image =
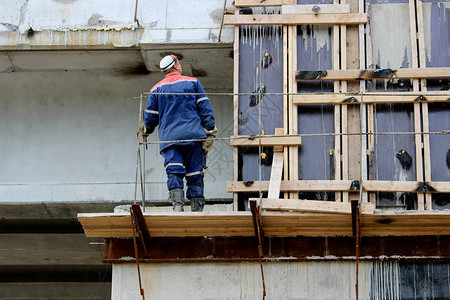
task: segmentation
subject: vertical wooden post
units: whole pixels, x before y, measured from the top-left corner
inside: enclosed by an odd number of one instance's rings
[[[288,64],[289,72],[288,80],[289,82],[289,93],[297,93],[297,83],[295,79],[295,72],[297,69],[297,26],[288,26],[289,46],[289,66]],[[298,146],[290,147],[289,154],[289,180],[298,180]],[[298,134],[298,112],[297,105],[293,105],[293,98],[291,95],[288,97],[289,101],[289,134]],[[298,192],[290,192],[290,199],[298,199]]]
[[[423,165],[422,142],[422,134],[418,134],[422,132],[421,116],[420,107],[420,103],[414,103],[414,130],[415,134],[416,168],[416,180],[422,182],[424,178],[423,175]],[[409,0],[410,31],[411,55],[411,63],[413,68],[418,68],[417,36],[416,17],[415,0]],[[421,193],[417,194],[418,207],[419,211],[424,209],[424,195]],[[419,79],[413,79],[413,92],[419,92]]]
[[[283,26],[283,93],[289,93],[289,70],[288,52],[289,47],[288,42],[289,42],[288,31],[288,26]],[[292,108],[289,105],[289,97],[285,94],[283,97],[283,134],[286,135],[289,133],[289,114]],[[284,169],[283,174],[285,179],[289,179],[289,147],[283,147],[283,153]],[[289,193],[283,193],[285,200],[289,198]]]
[[[417,27],[418,37],[418,44],[419,64],[419,68],[426,68],[426,64],[424,36],[423,11],[423,4],[422,0],[416,0]],[[424,167],[424,177],[426,182],[431,182],[431,161],[430,142],[428,134],[423,134],[423,145]],[[422,126],[423,132],[429,132],[428,103],[422,103]],[[432,195],[429,193],[425,193],[424,205],[426,210],[432,210]],[[427,91],[427,86],[426,79],[420,79],[421,87],[421,91]]]
[[[333,45],[332,49],[333,53],[333,69],[336,70],[340,69],[340,25],[333,25]],[[339,135],[335,135],[334,167],[335,171],[335,180],[342,180],[341,173],[342,144],[341,143],[342,137]],[[334,128],[336,134],[341,134],[341,105],[334,105]],[[340,93],[340,81],[334,81],[334,93]],[[335,192],[335,201],[340,202],[342,201],[341,196],[341,192]],[[339,0],[334,0],[332,4],[339,4]]]
[[[233,86],[233,94],[234,92],[233,101],[233,119],[234,125],[233,132],[234,136],[238,136],[239,132],[238,131],[239,102],[239,95],[237,95],[239,92],[239,44],[240,40],[239,35],[239,26],[234,26],[234,38],[233,51],[234,63]],[[238,160],[238,147],[234,147],[233,152],[233,180],[238,182]],[[233,192],[233,210],[238,212],[238,194]],[[239,14],[239,9],[240,8],[236,7],[235,14]]]

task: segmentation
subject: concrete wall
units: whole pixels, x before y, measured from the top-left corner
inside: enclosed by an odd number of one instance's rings
[[[159,264],[155,265],[141,264],[141,278],[146,298],[156,299],[262,299],[262,283],[259,263],[248,263],[194,264]],[[264,270],[267,299],[355,299],[355,290],[354,286],[356,275],[354,263],[317,263],[274,263],[264,264]],[[140,299],[136,264],[121,265],[113,265],[112,290],[111,299]],[[360,263],[360,299],[367,299],[370,291],[370,284],[371,264]]]
[[[146,298],[159,299],[262,299],[262,282],[259,263],[187,263],[185,264],[140,264],[142,284],[144,288]],[[266,293],[266,299],[343,299],[347,300],[355,299],[356,267],[355,262],[283,262],[279,263],[263,263]],[[450,291],[448,287],[449,273],[449,266],[445,263],[386,262],[360,262],[358,273],[358,289],[359,299],[449,299]],[[111,299],[140,299],[137,269],[135,264],[117,264],[113,266]]]
[[[130,99],[141,91],[148,90],[163,77],[161,73],[154,73],[146,75],[129,74],[125,71],[96,71],[42,72],[20,72],[0,73],[0,147],[0,202],[36,202],[47,201],[62,202],[85,201],[123,201],[133,199],[136,161],[136,132],[138,127],[139,101]],[[208,198],[232,198],[226,191],[226,181],[232,180],[232,150],[227,142],[216,142],[209,156],[206,184],[206,194]],[[166,175],[157,145],[151,145],[146,152],[147,199],[167,199]],[[229,136],[232,131],[232,102],[230,98],[212,96],[211,99],[221,136]],[[159,139],[154,133],[150,138],[151,142]]]
[[[69,47],[76,45],[108,45],[112,44],[117,47],[127,47],[139,44],[172,43],[217,43],[223,8],[223,0],[204,0],[192,6],[192,1],[172,0],[165,1],[151,0],[138,0],[137,15],[138,23],[134,21],[136,0],[91,1],[87,0],[19,0],[17,1],[4,1],[0,3],[0,46],[9,46],[32,47],[46,45]],[[230,27],[222,33],[222,42],[232,42],[234,30]],[[231,0],[227,7],[232,8]]]

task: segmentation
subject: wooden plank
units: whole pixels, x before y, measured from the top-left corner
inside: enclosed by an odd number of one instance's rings
[[[445,91],[436,93],[429,92],[403,93],[398,93],[389,95],[385,93],[367,93],[363,94],[363,101],[365,104],[384,103],[416,103],[439,102],[450,102],[450,93]],[[320,104],[332,104],[355,105],[360,105],[361,101],[361,94],[346,93],[332,94],[329,93],[325,94],[303,94],[293,95],[293,105]]]
[[[406,79],[429,78],[446,78],[450,77],[450,67],[438,67],[434,68],[412,68],[390,69],[380,69],[372,70],[368,69],[362,70],[358,69],[340,70],[303,71],[296,71],[296,80],[300,81],[321,80],[357,80],[380,79]]]
[[[277,6],[294,4],[296,0],[234,0],[234,3],[235,7],[248,7],[267,6]]]
[[[270,198],[266,199],[262,199],[261,204],[262,209],[270,210],[291,211],[323,213],[351,214],[351,204],[342,202],[321,201],[309,200],[285,199],[273,199]],[[373,214],[375,210],[375,206],[372,204],[361,204],[361,209],[363,214]]]
[[[418,48],[419,68],[426,68],[426,54],[424,37],[423,8],[423,1],[417,1],[417,16]],[[425,181],[431,181],[431,159],[430,140],[428,134],[423,134],[423,147],[424,165],[424,169]],[[429,132],[428,105],[427,103],[422,103],[422,126],[424,132]],[[430,194],[425,194],[424,205],[425,210],[432,210],[432,198]],[[427,84],[425,79],[420,80],[420,85],[422,92],[427,91]]]
[[[342,167],[342,173],[341,178],[345,180],[349,179],[349,157],[348,144],[349,138],[346,134],[341,137],[342,141],[341,140]],[[341,56],[340,54],[341,64],[341,69],[346,71],[347,67],[347,29],[345,25],[340,25],[340,48]],[[341,106],[341,133],[348,133],[348,113],[347,106]],[[347,85],[347,81],[341,81],[341,93],[348,93]],[[349,194],[345,191],[342,195],[342,202],[349,202]]]
[[[292,180],[288,181],[281,181],[281,185],[280,189],[282,192],[303,191],[315,191],[319,190],[324,191],[352,191],[350,188],[352,180]],[[417,192],[417,190],[420,186],[422,182],[412,181],[386,181],[368,180],[363,183],[363,191],[370,191],[395,192]],[[259,182],[239,182],[227,182],[227,192],[259,192]],[[446,193],[450,193],[450,182],[443,182],[435,181],[433,182],[428,182],[429,186],[435,190],[432,192]],[[268,191],[269,185],[269,181],[261,181],[261,189],[263,192]]]
[[[359,51],[357,56],[358,58],[359,68],[363,69],[367,68],[366,59],[366,47],[365,42],[366,38],[365,31],[365,26],[369,27],[369,23],[365,25],[363,24],[358,25],[358,39]],[[360,166],[361,180],[364,181],[368,179],[368,166],[367,161],[368,157],[367,153],[368,145],[367,137],[363,137],[361,140],[360,155]],[[360,110],[360,119],[361,129],[362,133],[367,133],[368,125],[366,120],[368,120],[367,104],[365,104],[360,107],[361,112]],[[358,13],[365,13],[365,0],[358,0]],[[369,201],[369,196],[367,192],[363,192],[361,202],[365,203],[369,203],[376,204]],[[359,91],[363,93],[366,92],[366,81],[360,81]],[[355,67],[350,66],[351,70]]]
[[[342,139],[340,135],[337,135],[334,138],[334,162],[335,180],[341,180],[342,178],[341,170],[342,148]],[[332,49],[333,55],[333,70],[340,70],[340,27],[337,25],[333,25],[333,45]],[[341,114],[342,108],[339,104],[334,107],[334,132],[337,134],[341,134],[341,120],[342,122]],[[334,86],[333,89],[334,93],[340,93],[340,81],[337,80],[333,82]],[[335,195],[335,202],[342,202],[342,195],[339,191]],[[338,5],[339,1],[338,0],[334,0],[333,3]]]
[[[408,3],[409,3],[410,31],[411,57],[411,63],[413,68],[419,68],[418,62],[417,41],[416,17],[415,0],[409,0]],[[422,140],[422,136],[419,134],[414,135],[415,143],[415,154],[416,180],[423,181],[423,159]],[[420,104],[414,102],[414,132],[416,133],[420,133],[422,129],[421,119]],[[422,194],[418,196],[417,203],[419,211],[424,209],[424,195]],[[419,80],[414,78],[413,83],[413,91],[418,92],[419,90]]]
[[[239,113],[239,51],[239,47],[240,39],[239,26],[234,26],[234,35],[233,54],[234,62],[233,85],[233,90],[234,94],[233,99],[233,121],[234,119],[233,128],[233,133],[235,136],[239,135],[238,119]],[[239,159],[238,148],[233,148],[233,179],[238,181],[239,168],[238,163]],[[233,195],[233,210],[238,212],[238,196],[235,192]],[[240,13],[236,9],[235,14]]]
[[[295,25],[332,24],[363,24],[367,23],[367,14],[350,13],[348,14],[287,14],[265,15],[224,15],[224,25]]]
[[[289,83],[290,93],[297,93],[297,83],[295,79],[295,71],[298,65],[297,60],[297,26],[289,26],[290,30],[289,35],[290,40],[289,47],[289,54],[290,58],[289,65],[289,78],[288,76]],[[298,172],[298,146],[294,146],[289,148],[289,180],[298,180],[299,173]],[[289,97],[290,122],[289,133],[294,135],[298,134],[298,107],[293,105],[292,104],[292,94]],[[293,192],[289,194],[289,198],[294,199],[298,199],[298,192]]]
[[[288,181],[281,181],[280,190],[285,192],[302,191],[342,191],[350,189],[351,181],[323,180],[290,180]],[[227,182],[227,192],[255,192],[259,191],[259,182],[250,183],[248,182],[236,182]],[[268,191],[269,185],[269,181],[261,181],[261,189],[263,192]]]
[[[280,194],[280,190],[281,182],[283,167],[284,156],[283,152],[275,152],[273,156],[273,160],[272,165],[269,185],[268,192],[268,197],[271,198],[279,198]]]
[[[288,54],[289,48],[288,41],[289,43],[288,30],[288,26],[283,26],[283,93],[288,93],[289,91],[289,70],[288,65],[289,67],[289,61]],[[289,134],[289,114],[290,108],[289,106],[290,102],[290,98],[285,94],[283,96],[283,134],[285,135]],[[289,150],[288,146],[283,148],[284,154],[283,152],[284,158],[284,178],[289,178]],[[287,199],[289,196],[286,192],[283,196]]]
[[[324,14],[337,13],[335,14],[344,13],[350,13],[350,6],[347,4],[319,4],[315,5],[282,5],[281,10],[282,14],[312,14],[310,13],[319,14]],[[314,10],[319,9],[317,12]]]
[[[254,236],[251,212],[226,213],[188,213],[184,218],[182,213],[174,214],[144,214],[146,221],[158,218],[163,226],[159,227],[154,227],[147,221],[150,234],[154,237],[175,237],[232,236]],[[361,227],[363,235],[450,235],[450,211],[406,211],[404,212],[377,212],[373,214],[365,214],[362,220]],[[315,235],[331,236],[338,235],[352,235],[351,217],[349,213],[344,214],[336,213],[288,213],[263,211],[262,216],[266,236]],[[112,226],[118,219],[126,217],[113,214],[84,214],[84,218],[95,221],[96,218],[109,218],[109,223],[104,223],[97,226],[93,223],[85,225],[82,220],[86,235],[94,237],[131,237],[132,233],[131,226],[127,228],[116,228]],[[328,208],[335,207],[339,211],[338,205],[348,205],[348,203],[340,203],[319,201],[318,206],[324,205]],[[191,220],[196,227],[184,224],[186,218]],[[277,201],[283,201],[285,206],[288,202],[284,199],[277,199]],[[374,205],[367,205],[369,210],[373,209]],[[174,223],[180,226],[174,228]],[[305,203],[309,208],[310,203]],[[287,200],[293,202],[297,200]]]
[[[237,137],[235,136],[231,136],[230,145],[233,146],[260,146],[258,145],[267,146],[296,146],[301,145],[301,136],[267,136],[261,136],[261,138],[258,136],[244,136],[242,135]]]

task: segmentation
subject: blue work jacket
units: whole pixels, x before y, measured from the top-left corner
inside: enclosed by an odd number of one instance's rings
[[[144,121],[145,127],[151,132],[159,125],[158,130],[160,141],[171,141],[195,139],[203,139],[207,137],[204,129],[211,130],[215,128],[215,121],[213,115],[213,110],[209,98],[203,94],[205,92],[199,80],[195,78],[181,75],[177,72],[171,72],[151,89],[148,99],[148,103],[144,113]],[[156,93],[200,93],[200,95],[161,95]],[[160,143],[160,151],[174,144],[175,143]]]

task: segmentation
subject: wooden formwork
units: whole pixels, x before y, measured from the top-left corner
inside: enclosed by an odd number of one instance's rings
[[[361,1],[334,0],[333,4],[302,5],[293,0],[235,0],[235,14],[225,16],[224,24],[235,26],[234,56],[235,60],[235,93],[239,94],[239,25],[283,25],[283,93],[283,117],[282,134],[266,138],[260,131],[247,142],[232,142],[235,148],[234,181],[228,184],[228,191],[233,193],[237,211],[238,193],[270,192],[271,181],[258,182],[239,180],[239,146],[282,146],[282,159],[275,160],[271,168],[279,170],[281,164],[284,168],[282,182],[280,176],[275,176],[277,182],[273,186],[280,186],[281,193],[280,198],[298,199],[300,191],[333,191],[335,202],[346,202],[357,199],[376,204],[376,192],[404,192],[417,194],[417,210],[432,209],[432,193],[450,193],[450,181],[433,181],[431,175],[428,103],[449,103],[450,91],[427,91],[426,80],[432,78],[450,78],[450,67],[427,67],[424,40],[423,4],[421,0],[409,0],[408,6],[410,42],[409,67],[375,69],[371,30],[372,24],[370,6]],[[377,180],[370,169],[376,147],[375,138],[381,132],[376,132],[376,105],[401,103],[411,104],[414,116],[413,132],[407,133],[414,137],[415,150],[414,163],[415,178],[405,180]],[[334,175],[333,180],[298,180],[298,152],[302,142],[298,124],[298,105],[334,105],[334,147],[333,151]],[[297,29],[300,24],[306,25],[327,24],[332,26],[332,68],[325,70],[298,70],[297,53]],[[333,81],[333,90],[327,93],[305,94],[298,93],[297,86],[298,81]],[[373,88],[379,80],[391,81],[403,79],[412,81],[412,89],[408,91],[380,92]],[[243,7],[281,6],[280,14],[252,14],[247,10],[244,15],[239,13]],[[239,111],[239,96],[234,96],[235,137],[239,137],[238,123]],[[293,139],[288,141],[289,136],[299,137],[297,141]]]

